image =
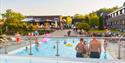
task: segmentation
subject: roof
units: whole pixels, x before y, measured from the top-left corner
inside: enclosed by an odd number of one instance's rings
[[[109,15],[121,10],[122,9],[124,9],[125,7],[125,6],[123,6],[118,9],[108,14]]]
[[[36,18],[47,17],[60,17],[62,15],[49,15],[45,16],[25,16],[28,17],[32,17]]]

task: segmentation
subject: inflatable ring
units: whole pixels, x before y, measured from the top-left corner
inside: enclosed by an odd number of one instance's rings
[[[47,42],[49,40],[47,38],[43,38],[42,42]]]
[[[73,45],[69,43],[70,44],[66,44],[66,46],[71,47]]]

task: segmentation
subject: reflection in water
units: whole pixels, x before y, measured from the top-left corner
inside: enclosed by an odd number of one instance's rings
[[[8,61],[6,57],[5,59],[5,63],[8,63]]]
[[[32,63],[32,61],[33,60],[29,59],[29,63]]]

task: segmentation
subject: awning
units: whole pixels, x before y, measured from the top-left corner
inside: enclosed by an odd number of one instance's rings
[[[32,18],[26,18],[21,21],[26,22],[31,22],[35,20]]]

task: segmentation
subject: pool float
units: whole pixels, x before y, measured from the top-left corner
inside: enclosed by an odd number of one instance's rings
[[[67,44],[66,45],[66,46],[71,47],[73,45],[69,43]]]
[[[42,42],[46,43],[48,40],[47,38],[44,38],[43,37]]]

